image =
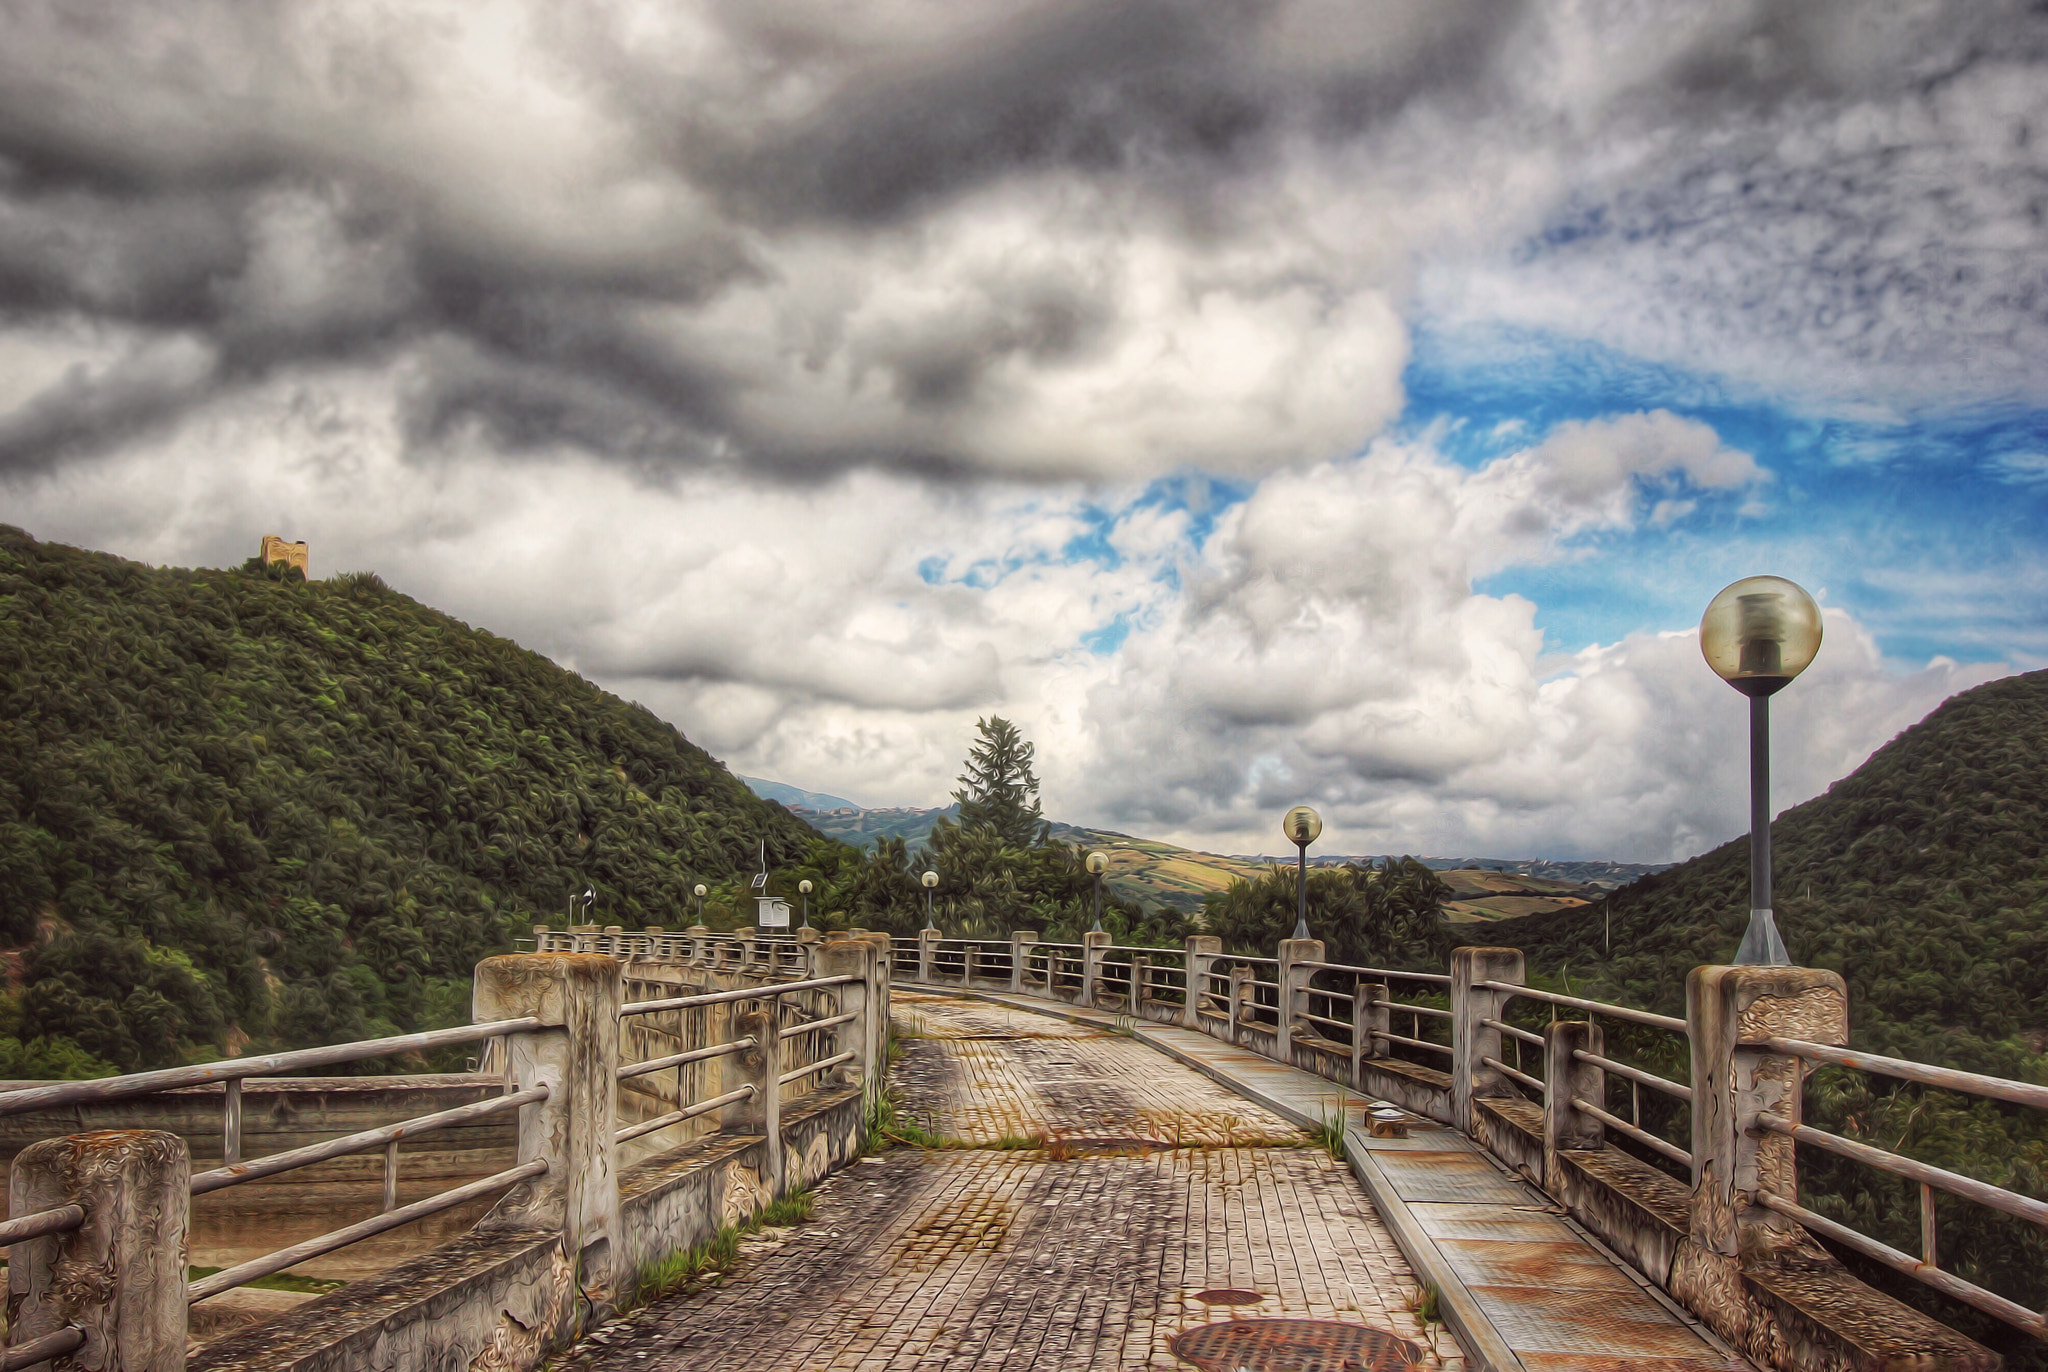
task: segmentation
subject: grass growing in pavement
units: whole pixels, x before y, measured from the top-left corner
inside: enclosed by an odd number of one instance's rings
[[[642,1268],[635,1288],[633,1304],[642,1304],[680,1290],[710,1275],[729,1272],[737,1255],[740,1239],[766,1228],[781,1228],[810,1220],[815,1206],[815,1195],[808,1189],[796,1189],[765,1206],[744,1222],[726,1225],[701,1242]]]
[[[1341,1105],[1332,1113],[1326,1111],[1319,1124],[1309,1133],[1315,1144],[1327,1151],[1335,1161],[1344,1162],[1348,1161],[1345,1138],[1345,1113]]]

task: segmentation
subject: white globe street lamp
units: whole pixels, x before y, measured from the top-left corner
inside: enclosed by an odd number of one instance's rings
[[[925,890],[927,910],[927,923],[925,927],[929,930],[936,930],[932,913],[932,891],[939,883],[939,874],[933,870],[926,870],[921,877],[921,883]]]
[[[1747,927],[1734,958],[1735,965],[1790,965],[1790,958],[1775,923],[1772,905],[1769,782],[1769,697],[1787,685],[1812,662],[1822,641],[1821,615],[1815,600],[1796,583],[1774,576],[1754,576],[1732,583],[1711,600],[1700,623],[1700,647],[1711,668],[1750,699],[1751,859],[1751,908]]]
[[[803,914],[802,927],[809,928],[808,915],[808,895],[813,889],[813,883],[808,879],[799,881],[798,888],[802,899],[802,908]]]
[[[1323,824],[1317,812],[1307,805],[1298,805],[1287,812],[1283,819],[1283,834],[1298,847],[1298,879],[1297,883],[1298,911],[1297,925],[1293,938],[1304,941],[1310,937],[1306,919],[1306,893],[1305,860],[1306,848],[1321,835]]]
[[[697,925],[702,925],[702,911],[703,901],[708,892],[707,886],[702,883],[697,883],[693,891],[696,903],[696,921]]]
[[[1108,855],[1098,850],[1090,852],[1085,861],[1086,868],[1094,877],[1094,920],[1091,932],[1102,932],[1101,906],[1102,898],[1102,877],[1109,863]]]

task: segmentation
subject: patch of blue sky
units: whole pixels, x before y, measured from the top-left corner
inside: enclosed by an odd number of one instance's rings
[[[2037,583],[2048,547],[2048,412],[2017,406],[1978,406],[1887,417],[1876,403],[1859,414],[1814,413],[1786,400],[1737,391],[1715,379],[1621,355],[1598,344],[1512,331],[1434,333],[1420,328],[1407,374],[1408,402],[1396,434],[1429,438],[1446,456],[1470,468],[1537,443],[1559,423],[1660,408],[1708,424],[1727,445],[1751,453],[1773,478],[1750,496],[1684,490],[1696,508],[1663,526],[1648,522],[1579,538],[1555,562],[1505,569],[1475,589],[1532,599],[1550,651],[1570,651],[1637,631],[1685,627],[1720,585],[1767,569],[1800,580],[1869,625],[1886,654],[1916,662],[1940,653],[1965,661],[2030,661],[2048,639],[2048,606],[2030,594],[2018,605],[2008,589]],[[1645,486],[1643,515],[1669,491]]]
[[[1119,613],[1108,623],[1082,634],[1079,641],[1084,649],[1098,656],[1107,656],[1118,651],[1128,637],[1132,626],[1128,615]]]

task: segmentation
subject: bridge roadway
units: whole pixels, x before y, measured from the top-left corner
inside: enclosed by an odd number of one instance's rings
[[[1418,1363],[1342,1361],[1344,1332],[1324,1330],[1326,1363],[1248,1344],[1212,1365],[1219,1371],[1412,1365],[1432,1369],[1621,1369],[1688,1372],[1745,1368],[1582,1244],[1559,1244],[1540,1197],[1511,1188],[1488,1201],[1489,1245],[1464,1244],[1521,1287],[1488,1287],[1498,1322],[1476,1313],[1470,1291],[1456,1293],[1484,1345],[1474,1358],[1442,1324],[1425,1324],[1418,1311],[1420,1283],[1385,1221],[1350,1170],[1279,1114],[1171,1058],[1097,1014],[1058,1018],[981,999],[896,990],[893,1016],[905,1051],[893,1074],[904,1115],[955,1145],[938,1151],[900,1146],[823,1181],[811,1222],[747,1240],[732,1273],[652,1304],[602,1329],[556,1366],[587,1372],[691,1368],[709,1372],[1190,1368],[1170,1344],[1183,1331],[1231,1320],[1317,1320],[1386,1331],[1416,1345]],[[1436,1217],[1434,1242],[1455,1249],[1471,1206],[1417,1204]],[[1341,1113],[1335,1086],[1257,1058],[1266,1075],[1296,1078]],[[1544,1300],[1577,1299],[1581,1317],[1544,1330]],[[1194,1034],[1218,1055],[1252,1056]],[[1055,1140],[1050,1149],[1016,1146],[1032,1136]],[[1277,1332],[1314,1335],[1312,1326],[1267,1326]],[[1234,1288],[1248,1304],[1218,1300]]]

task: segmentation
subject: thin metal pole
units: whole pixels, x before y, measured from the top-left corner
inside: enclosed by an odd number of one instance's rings
[[[1758,694],[1750,697],[1751,880],[1753,910],[1772,910],[1770,823],[1769,695]]]
[[[1750,777],[1751,787],[1750,844],[1752,900],[1748,923],[1733,962],[1737,965],[1790,965],[1790,958],[1775,923],[1771,902],[1769,719],[1768,692],[1760,691],[1750,695]]]
[[[1101,918],[1101,902],[1102,874],[1098,872],[1094,874],[1094,921],[1092,927],[1092,932],[1101,932],[1103,928]]]
[[[1294,938],[1298,940],[1305,940],[1310,937],[1306,920],[1306,909],[1305,862],[1306,844],[1298,843],[1298,878],[1297,882],[1298,904],[1298,918]]]

